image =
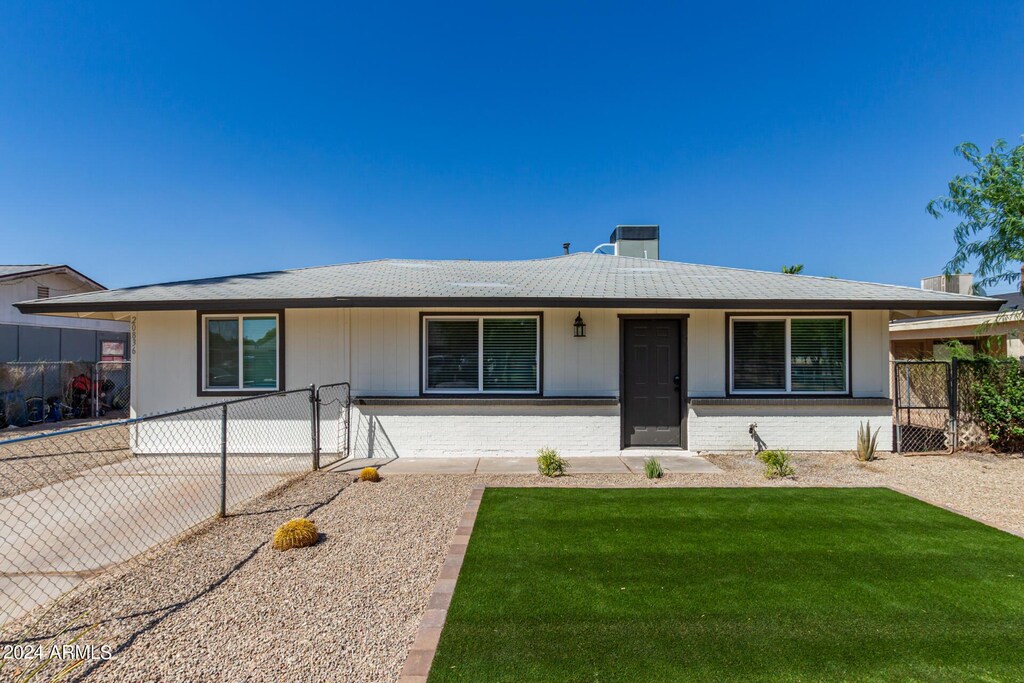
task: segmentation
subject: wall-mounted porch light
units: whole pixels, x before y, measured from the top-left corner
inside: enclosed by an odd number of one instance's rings
[[[584,338],[586,335],[586,325],[583,320],[581,316],[580,312],[578,312],[573,325],[574,333],[574,338]]]

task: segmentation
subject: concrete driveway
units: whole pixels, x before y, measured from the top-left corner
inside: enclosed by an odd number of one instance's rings
[[[220,455],[144,455],[89,470],[77,477],[0,500],[0,624],[60,595],[94,573],[128,559],[191,528],[218,513],[220,500]],[[232,506],[269,490],[310,469],[310,455],[229,455],[227,501],[229,512]]]

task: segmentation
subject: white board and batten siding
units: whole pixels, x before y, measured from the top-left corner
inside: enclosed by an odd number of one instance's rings
[[[463,454],[530,455],[540,446],[553,446],[568,454],[610,454],[619,450],[619,413],[617,405],[563,406],[384,405],[356,406],[352,410],[352,442],[357,455],[442,455]],[[416,397],[420,389],[420,313],[465,312],[460,309],[287,309],[285,321],[285,370],[287,389],[349,380],[353,397]],[[868,420],[880,427],[879,448],[891,448],[890,409],[887,405],[855,406],[825,399],[792,404],[689,406],[687,423],[690,450],[744,450],[750,447],[748,424],[757,421],[759,434],[769,446],[805,450],[853,449],[857,425]],[[543,309],[543,388],[545,397],[617,397],[619,378],[619,313],[677,314],[682,311],[582,309],[588,336],[574,339],[572,325],[577,309]],[[135,314],[133,414],[144,415],[218,401],[217,397],[197,397],[196,311],[142,312]],[[689,398],[724,397],[726,382],[726,312],[722,310],[690,310],[688,314],[687,382]],[[888,315],[886,311],[853,311],[851,317],[852,394],[858,398],[888,398]],[[307,441],[282,420],[263,420],[268,444],[281,442],[273,436],[277,428],[302,449]],[[500,313],[537,312],[537,308],[495,310]]]

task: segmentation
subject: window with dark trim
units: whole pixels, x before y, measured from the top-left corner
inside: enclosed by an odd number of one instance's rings
[[[847,394],[849,389],[849,319],[845,316],[735,316],[730,318],[729,340],[730,366],[729,389],[732,394]]]
[[[279,314],[218,314],[202,316],[202,369],[202,390],[207,392],[276,391],[280,386]]]
[[[423,317],[422,384],[424,393],[450,394],[538,394],[540,390],[540,320],[538,315],[503,315],[455,316],[433,315]]]

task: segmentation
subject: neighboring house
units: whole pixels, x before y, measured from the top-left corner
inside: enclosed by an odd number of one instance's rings
[[[998,300],[893,286],[610,255],[579,253],[552,258],[520,261],[385,260],[197,280],[67,296],[18,304],[25,313],[133,322],[132,407],[137,416],[234,396],[340,381],[351,382],[355,431],[370,423],[397,456],[463,454],[528,455],[547,445],[569,454],[612,454],[629,447],[681,448],[698,451],[750,449],[752,423],[764,445],[804,450],[853,449],[860,422],[889,423],[889,319],[895,310],[906,316],[995,310]],[[891,448],[891,430],[880,430],[880,448]],[[264,425],[272,451],[272,425]]]
[[[955,340],[974,350],[999,357],[1024,358],[1024,294],[1015,292],[994,295],[990,298],[1001,300],[1003,305],[995,312],[934,316],[914,319],[894,320],[889,325],[891,352],[893,359],[948,359],[950,354],[947,342]],[[922,288],[934,291],[972,291],[972,279],[969,274],[949,277],[939,276],[922,280]]]
[[[128,331],[127,323],[108,320],[91,320],[86,317],[64,318],[23,313],[13,306],[17,302],[32,299],[41,300],[81,293],[105,291],[103,286],[67,265],[34,264],[30,265],[0,265],[0,362],[69,361],[98,361],[105,354],[111,358],[119,351],[126,358]]]

